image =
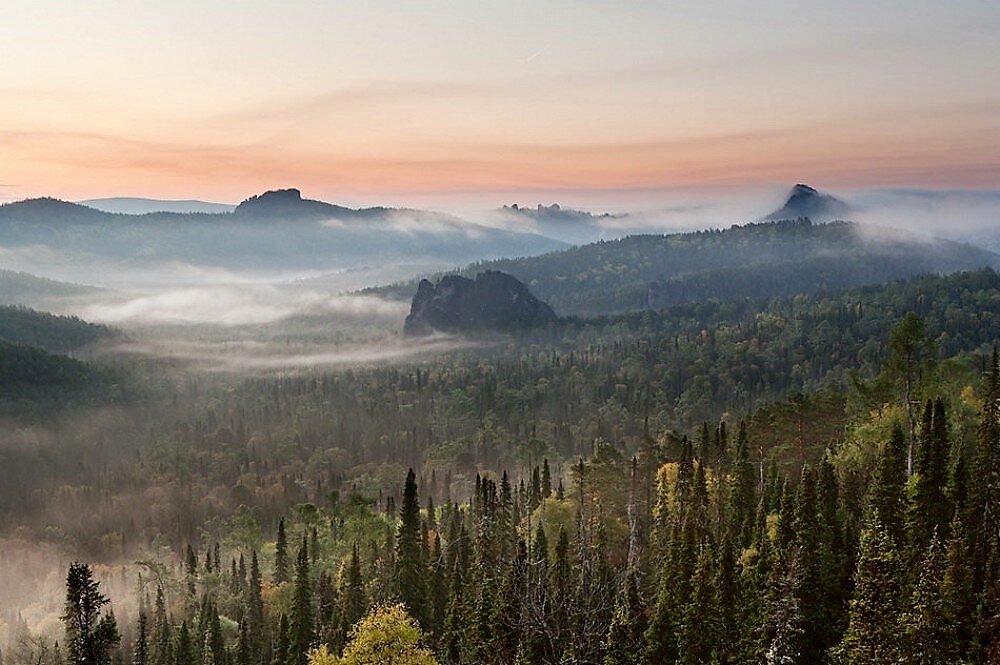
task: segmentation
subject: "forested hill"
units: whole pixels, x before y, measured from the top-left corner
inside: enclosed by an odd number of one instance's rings
[[[535,234],[484,226],[440,212],[379,207],[355,209],[302,198],[298,190],[278,190],[248,198],[231,213],[182,213],[114,214],[50,198],[25,200],[0,205],[0,246],[22,248],[44,245],[67,267],[91,269],[95,261],[114,260],[122,268],[141,268],[178,262],[244,271],[251,266],[258,270],[335,270],[407,262],[429,263],[433,265],[458,265],[486,257],[519,256],[565,248],[567,244]]]
[[[75,284],[48,279],[22,272],[0,269],[0,305],[36,305],[40,302],[52,299],[63,299],[91,295],[98,293],[102,290],[94,287]]]
[[[480,262],[459,272],[470,276],[487,269],[506,271],[524,282],[537,297],[551,304],[559,315],[589,315],[661,308],[716,299],[764,298],[833,291],[858,286],[880,283],[926,273],[944,273],[1000,266],[999,254],[958,243],[847,222],[818,224],[804,219],[733,226],[728,229],[666,235],[641,235],[596,243],[536,257]],[[416,281],[370,291],[405,300],[415,293]]]
[[[65,355],[72,352],[77,352],[115,335],[115,331],[107,327],[86,322],[76,317],[60,316],[16,306],[0,306],[0,416],[13,418],[25,422],[47,417],[68,406],[81,405],[105,405],[120,398],[120,389],[114,376],[107,370]]]
[[[112,336],[115,332],[106,326],[89,323],[76,317],[55,315],[44,312],[40,312],[21,306],[0,306],[0,340],[11,343],[37,347],[53,353],[68,353],[85,346],[90,345]]]

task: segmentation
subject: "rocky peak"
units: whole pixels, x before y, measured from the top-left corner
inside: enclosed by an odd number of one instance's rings
[[[555,320],[556,316],[551,307],[531,294],[527,287],[513,276],[499,271],[487,271],[477,275],[474,280],[458,275],[446,275],[436,285],[425,279],[420,282],[404,324],[404,335],[419,336],[440,332],[455,334],[465,334],[477,332],[507,332],[534,327]]]

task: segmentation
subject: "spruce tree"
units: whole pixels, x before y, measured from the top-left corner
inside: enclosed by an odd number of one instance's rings
[[[284,518],[280,518],[278,526],[278,530],[275,548],[275,562],[273,579],[275,584],[280,584],[289,581],[288,558],[287,547],[288,549]]]
[[[312,586],[310,574],[307,539],[303,534],[302,542],[296,557],[293,604],[291,609],[290,636],[290,662],[296,665],[305,665],[308,650],[312,647],[314,636],[314,622],[312,602]]]
[[[272,656],[271,665],[290,665],[290,661],[289,624],[287,614],[281,613],[279,620],[277,633],[275,639]]]
[[[906,476],[906,437],[901,427],[897,426],[879,456],[871,485],[866,499],[869,518],[880,524],[896,548],[904,545],[904,507]]]
[[[251,665],[255,662],[251,652],[250,641],[248,633],[247,621],[243,621],[239,623],[238,634],[238,638],[235,659],[235,665]]]
[[[187,620],[182,621],[177,633],[176,643],[173,649],[174,661],[174,665],[194,665],[199,661],[196,658],[195,652]]]
[[[193,548],[190,544],[187,546],[186,559],[186,576],[188,599],[192,606],[196,599],[197,593],[196,585],[197,579],[197,557]]]
[[[952,513],[945,492],[948,477],[949,461],[949,447],[947,418],[943,401],[939,399],[933,402],[927,400],[921,431],[916,468],[914,498],[911,507],[909,523],[911,562],[916,564],[924,554],[934,532],[944,536]]]
[[[892,665],[898,661],[898,599],[902,588],[899,555],[897,548],[888,531],[877,519],[871,518],[862,532],[856,572],[854,593],[849,605],[849,621],[847,629],[839,645],[834,649],[834,654],[840,661],[852,665]]]
[[[626,572],[624,581],[617,600],[615,611],[610,624],[605,649],[604,665],[632,665],[639,663],[645,647],[644,635],[648,627],[645,610],[640,594],[638,581],[634,572]]]
[[[114,616],[110,612],[102,613],[109,601],[99,590],[99,582],[93,579],[92,571],[88,565],[74,562],[70,565],[66,583],[66,600],[63,614],[61,618],[65,625],[65,643],[69,661],[75,665],[107,665],[111,663],[112,652],[119,645],[120,637]]]
[[[719,629],[720,608],[714,574],[715,560],[710,548],[704,545],[698,556],[697,563],[691,583],[692,589],[690,599],[682,611],[681,624],[678,629],[679,663],[686,665],[699,665],[712,662],[717,656],[717,651],[722,638]]]
[[[960,661],[958,639],[957,618],[945,590],[944,583],[948,563],[944,548],[935,533],[919,567],[919,579],[900,619],[899,634],[900,662],[910,665],[933,665],[941,663],[956,663]]]
[[[405,481],[402,504],[399,515],[400,521],[397,533],[395,553],[395,582],[397,593],[410,614],[422,625],[426,625],[426,571],[422,554],[420,509],[415,473],[410,468]]]
[[[150,665],[149,640],[146,613],[140,612],[138,618],[136,635],[133,647],[133,665]]]
[[[153,639],[151,661],[155,665],[173,665],[171,626],[166,612],[166,605],[162,586],[158,586],[154,607]]]
[[[263,583],[256,549],[251,552],[251,560],[248,584],[246,589],[247,595],[247,614],[246,621],[248,630],[249,648],[253,663],[259,663],[263,655],[265,642],[266,644],[263,596]]]
[[[341,614],[344,635],[364,616],[366,605],[364,588],[358,547],[356,543],[352,546],[352,552],[348,563],[342,573],[340,597],[342,603]]]

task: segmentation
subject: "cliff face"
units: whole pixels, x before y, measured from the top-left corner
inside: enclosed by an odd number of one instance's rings
[[[476,276],[475,280],[455,275],[444,276],[436,286],[427,280],[422,280],[412,301],[411,310],[404,323],[404,335],[419,336],[440,332],[455,334],[464,334],[478,332],[510,332],[533,327],[555,320],[556,316],[552,308],[532,295],[525,285],[511,275],[497,271],[487,271]]]

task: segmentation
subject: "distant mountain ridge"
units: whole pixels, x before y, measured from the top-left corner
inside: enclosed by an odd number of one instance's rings
[[[477,259],[530,255],[565,248],[564,243],[532,233],[517,232],[480,225],[444,213],[379,207],[356,209],[303,198],[297,189],[269,191],[245,200],[231,212],[213,213],[152,212],[139,215],[107,212],[51,198],[32,199],[0,205],[0,246],[31,252],[43,247],[47,253],[43,264],[18,264],[19,269],[38,271],[43,266],[78,267],[71,275],[108,265],[121,272],[158,265],[221,268],[229,271],[264,270],[280,271],[333,270],[402,263],[463,264]]]
[[[818,224],[804,219],[749,224],[725,229],[680,234],[631,236],[533,257],[480,262],[457,272],[468,277],[484,270],[502,270],[517,278],[563,315],[587,315],[610,314],[712,300],[773,297],[822,292],[885,282],[928,273],[944,273],[1000,267],[1000,254],[954,242],[849,222]],[[399,299],[409,298],[416,284],[412,282],[365,291]]]
[[[606,213],[595,214],[587,211],[564,207],[556,203],[547,206],[540,204],[533,208],[520,206],[516,204],[503,206],[499,211],[501,215],[519,221],[528,221],[543,235],[574,244],[580,244],[597,241],[601,238],[603,230],[600,224],[623,216]]]
[[[138,215],[162,212],[186,214],[191,213],[198,213],[215,214],[233,212],[235,205],[193,200],[165,200],[136,197],[112,197],[84,200],[76,203],[105,212]]]

